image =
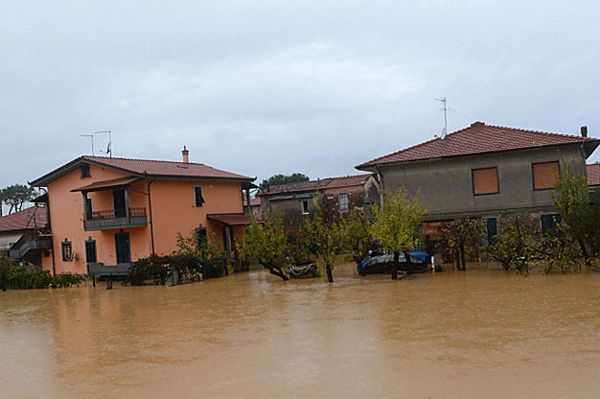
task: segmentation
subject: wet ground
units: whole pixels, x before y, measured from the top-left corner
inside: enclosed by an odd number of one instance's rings
[[[329,286],[321,280],[293,281],[286,283],[261,271],[176,287],[117,287],[113,290],[86,287],[64,290],[16,291],[0,294],[0,397],[37,398],[125,397],[284,398],[600,398],[600,274],[536,275],[525,277],[496,270],[416,275],[394,283],[388,276],[358,277],[351,266],[336,268],[337,283]]]

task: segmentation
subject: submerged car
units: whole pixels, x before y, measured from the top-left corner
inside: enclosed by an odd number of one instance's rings
[[[410,258],[408,263],[404,252],[399,254],[399,264],[398,271],[410,274],[415,273],[421,273],[430,270],[431,256],[425,252],[413,251],[408,254]],[[357,271],[361,275],[390,273],[392,269],[394,258],[394,254],[386,254],[382,255],[372,256],[363,260],[357,267]]]

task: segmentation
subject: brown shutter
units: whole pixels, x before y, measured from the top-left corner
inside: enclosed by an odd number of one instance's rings
[[[473,190],[473,194],[478,195],[490,194],[494,194],[499,193],[498,176],[496,167],[492,167],[494,168],[476,169],[472,170]]]
[[[559,177],[560,173],[559,162],[557,161],[551,161],[553,162],[536,163],[532,164],[533,184],[534,190],[551,189],[555,187],[558,182]]]

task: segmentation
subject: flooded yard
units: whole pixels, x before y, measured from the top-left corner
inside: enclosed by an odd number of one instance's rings
[[[111,291],[88,287],[64,290],[0,292],[0,397],[17,398],[145,397],[267,398],[600,398],[600,274],[580,274],[524,277],[498,270],[413,275],[402,281],[391,281],[388,276],[358,277],[351,266],[335,268],[336,283],[329,286],[321,280],[283,282],[261,270],[179,287],[119,287]]]

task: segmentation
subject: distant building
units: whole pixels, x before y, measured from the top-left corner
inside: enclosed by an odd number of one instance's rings
[[[379,197],[378,183],[372,174],[363,174],[351,176],[327,178],[268,187],[258,194],[261,201],[261,207],[263,214],[278,215],[306,215],[312,212],[317,204],[320,197],[327,217],[334,217],[346,214],[353,209],[362,209],[365,202]]]
[[[189,152],[184,148],[181,162],[89,156],[82,156],[35,180],[31,184],[37,187],[47,187],[53,244],[55,250],[53,271],[102,275],[126,273],[132,262],[153,254],[166,255],[177,249],[177,233],[188,237],[196,230],[199,235],[199,245],[203,245],[209,235],[215,235],[222,244],[224,251],[231,255],[235,249],[235,242],[241,238],[243,227],[251,221],[245,212],[244,200],[249,201],[249,190],[254,187],[253,178],[213,168],[203,164],[189,162]]]
[[[553,190],[563,170],[581,176],[586,176],[586,160],[600,144],[600,140],[587,137],[587,128],[583,127],[581,136],[552,133],[489,125],[477,121],[470,126],[449,134],[358,165],[357,169],[377,174],[383,189],[393,191],[403,189],[418,199],[426,210],[425,221],[425,231],[431,233],[442,223],[466,216],[486,218],[489,234],[495,234],[497,227],[497,218],[504,215],[524,214],[537,215],[543,224],[554,220],[556,211],[553,202]]]
[[[37,266],[51,267],[51,242],[48,227],[47,208],[37,205],[0,218],[0,256],[9,256],[16,260],[33,264]]]
[[[587,175],[587,181],[588,187],[590,191],[598,191],[600,188],[600,163],[595,163],[586,165]]]

